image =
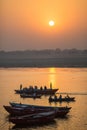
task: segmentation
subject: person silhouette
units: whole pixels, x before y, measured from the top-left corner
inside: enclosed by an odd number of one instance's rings
[[[59,99],[63,98],[62,97],[62,95],[60,93]]]

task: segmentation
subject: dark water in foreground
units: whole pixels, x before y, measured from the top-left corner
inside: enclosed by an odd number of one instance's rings
[[[87,130],[87,68],[13,68],[15,69],[12,68],[8,69],[0,69],[0,130],[13,130],[11,129],[18,130]],[[52,123],[46,125],[40,126],[33,126],[21,128],[16,127],[14,124],[8,122],[8,113],[4,110],[3,105],[9,105],[9,101],[13,101],[31,104],[45,105],[48,106],[48,105],[53,106],[71,106],[72,108],[70,112],[66,117],[67,118],[58,118]],[[66,95],[66,93],[68,93],[72,96],[75,96],[76,98],[76,102],[68,103],[61,103],[63,104],[55,103],[57,104],[53,103],[49,104],[48,100],[48,96],[44,96],[40,99],[32,100],[34,99],[21,99],[20,96],[14,93],[14,89],[18,89],[21,83],[22,83],[24,87],[26,86],[33,85],[37,85],[38,87],[46,85],[48,88],[51,81],[52,83],[54,88],[59,88],[59,90],[58,92]]]

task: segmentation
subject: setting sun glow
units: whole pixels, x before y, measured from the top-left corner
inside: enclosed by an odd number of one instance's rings
[[[69,48],[86,49],[87,47],[87,35],[86,37],[87,31],[87,18],[86,14],[87,10],[87,0],[0,0],[0,39],[0,50],[12,51],[13,50],[30,50],[57,49],[55,48],[65,49]]]
[[[52,20],[50,21],[49,22],[49,26],[54,26],[54,24],[55,24],[53,20]]]

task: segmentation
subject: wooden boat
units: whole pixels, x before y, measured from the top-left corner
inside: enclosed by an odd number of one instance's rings
[[[22,88],[22,85],[20,85],[20,89],[14,91],[18,94],[24,94],[22,93],[31,94],[35,94],[33,93],[44,95],[51,95],[55,94],[58,90],[58,87],[57,89],[53,89],[52,86],[51,82],[50,84],[50,88],[47,88],[45,85],[43,89],[43,87],[37,88],[39,87],[35,86],[34,89],[31,85],[28,89],[28,87]]]
[[[41,108],[43,109],[37,108],[39,109],[35,108],[31,108],[27,107],[23,108],[24,107],[19,107],[5,106],[6,105],[3,106],[4,108],[10,115],[15,116],[19,116],[24,115],[37,113],[50,111],[52,109],[49,108],[45,109]]]
[[[33,105],[20,103],[13,102],[9,102],[9,104],[13,107],[18,107],[27,108],[25,107],[30,108],[34,109],[32,108],[42,109],[48,109],[48,108],[52,110],[58,109],[59,110],[70,110],[72,108],[70,107],[66,107],[68,106],[62,107],[61,105],[61,107],[47,106]]]
[[[48,111],[50,112],[46,112],[31,114],[22,116],[12,117],[9,118],[9,121],[17,125],[32,125],[39,124],[37,125],[42,124],[43,124],[53,121],[55,117],[55,112],[53,111]]]
[[[48,102],[70,102],[75,101],[75,97],[65,97],[59,98],[55,97],[57,98],[50,96],[48,100],[50,101]]]
[[[62,109],[56,108],[52,109],[51,107],[45,108],[39,108],[35,107],[37,108],[28,107],[22,108],[24,107],[17,107],[7,106],[3,106],[6,111],[11,115],[16,116],[24,115],[37,113],[44,112],[55,111],[55,116],[58,117],[62,117],[66,115],[69,111],[69,109]]]
[[[39,95],[35,94],[28,94],[24,93],[19,95],[23,98],[32,98],[36,99],[37,98],[41,98],[42,95],[40,93]]]
[[[58,117],[65,117],[69,112],[69,110],[55,110],[55,115],[56,119]]]

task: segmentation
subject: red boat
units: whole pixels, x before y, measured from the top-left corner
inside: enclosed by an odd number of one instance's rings
[[[53,121],[55,117],[55,112],[54,111],[50,111],[48,112],[44,112],[40,113],[32,114],[21,116],[13,117],[9,117],[9,121],[17,125],[32,125],[39,124],[43,124]]]

